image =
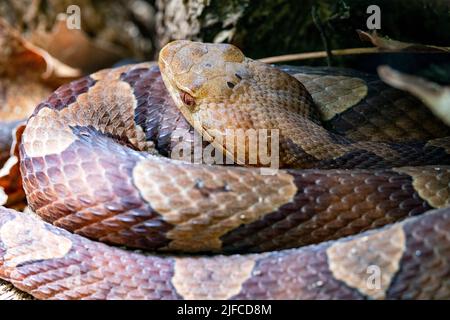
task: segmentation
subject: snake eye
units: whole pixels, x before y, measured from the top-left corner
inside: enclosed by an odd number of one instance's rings
[[[190,107],[193,107],[195,105],[195,101],[194,97],[193,97],[188,93],[184,91],[181,91],[180,96],[180,97],[184,104]]]

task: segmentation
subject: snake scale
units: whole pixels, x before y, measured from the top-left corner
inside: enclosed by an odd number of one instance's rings
[[[39,299],[437,299],[450,297],[450,130],[417,100],[384,85],[374,77],[344,70],[285,67],[276,68],[245,57],[240,50],[231,45],[176,41],[161,49],[159,64],[144,63],[103,70],[62,86],[36,107],[25,127],[17,131],[16,155],[28,204],[39,217],[4,208],[0,208],[0,278]],[[259,158],[250,164],[249,129],[276,131],[278,141],[280,169],[263,175],[260,166],[267,165]],[[203,136],[202,147],[236,160],[240,165],[213,165],[172,159],[175,148],[194,144],[196,132]],[[244,129],[244,140],[231,146],[225,143],[228,129]],[[379,273],[378,281],[371,283],[371,269]],[[266,147],[276,138],[272,133]]]

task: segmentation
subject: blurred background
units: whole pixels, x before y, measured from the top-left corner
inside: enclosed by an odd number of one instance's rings
[[[4,0],[0,2],[0,16],[29,41],[45,50],[62,62],[72,67],[81,69],[85,73],[120,62],[151,60],[155,59],[160,48],[170,40],[179,39],[189,39],[210,42],[228,42],[237,45],[250,57],[255,58],[314,51],[330,51],[336,49],[373,46],[367,42],[362,42],[356,33],[357,29],[367,30],[366,21],[370,15],[366,11],[369,5],[377,4],[381,10],[381,34],[400,41],[445,46],[450,46],[450,1],[444,0],[263,0],[125,0],[114,1],[80,0]],[[450,63],[448,54],[398,54],[349,55],[289,62],[291,64],[344,66],[371,72],[381,63],[388,63],[401,70],[422,75],[442,83],[450,82]],[[74,5],[79,6],[81,17],[81,31],[79,35],[62,31],[58,22],[63,20],[68,7]]]

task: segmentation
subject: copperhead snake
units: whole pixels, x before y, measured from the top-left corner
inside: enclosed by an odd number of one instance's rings
[[[160,50],[159,64],[145,63],[100,71],[61,87],[36,107],[25,127],[18,130],[16,150],[28,205],[41,218],[4,208],[0,208],[0,278],[39,299],[410,299],[450,298],[450,130],[416,100],[384,85],[371,76],[357,77],[350,71],[317,71],[292,67],[277,68],[246,58],[240,50],[231,45],[175,41]],[[278,141],[280,170],[262,175],[260,157],[250,164],[252,151],[246,131],[275,130]],[[170,158],[179,144],[192,145],[196,131],[204,137],[202,147],[231,158],[239,165],[196,164]],[[226,142],[228,129],[243,129],[244,140],[230,147]],[[368,269],[379,268],[379,286],[368,285]],[[272,146],[273,134],[264,146]],[[184,135],[181,143],[175,133]]]

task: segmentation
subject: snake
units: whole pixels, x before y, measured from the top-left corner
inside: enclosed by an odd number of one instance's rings
[[[147,62],[102,70],[62,86],[36,107],[24,126],[17,129],[13,166],[20,166],[21,180],[31,214],[0,207],[0,277],[37,299],[450,299],[450,129],[415,98],[385,85],[374,76],[345,69],[273,66],[248,58],[236,46],[177,40],[166,45],[160,52],[158,63]],[[195,153],[200,146],[202,158]]]

